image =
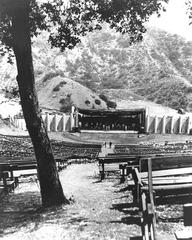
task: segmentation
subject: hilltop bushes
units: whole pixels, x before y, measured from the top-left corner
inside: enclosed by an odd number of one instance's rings
[[[70,113],[71,109],[71,108],[73,105],[73,103],[71,99],[71,95],[69,93],[66,98],[64,98],[60,99],[59,103],[61,104],[60,111],[61,111],[65,113]]]
[[[117,106],[116,102],[108,100],[107,96],[103,94],[100,94],[99,97],[104,101],[105,101],[108,108],[114,108],[114,110]]]
[[[140,95],[147,96],[148,100],[176,109],[177,109],[181,108],[186,110],[188,108],[188,104],[187,93],[192,89],[188,87],[182,82],[180,81],[174,81],[174,79],[169,79],[165,78],[163,81],[154,83],[150,85],[143,88],[138,89],[138,92]]]
[[[53,88],[53,91],[59,91],[61,86],[62,87],[64,87],[62,86],[66,84],[66,82],[65,81],[61,81],[60,83]]]
[[[46,73],[43,78],[42,81],[43,82],[45,82],[55,77],[59,76],[64,77],[64,73],[61,71],[56,71],[52,72],[53,71]]]
[[[9,99],[19,98],[19,93],[18,86],[12,86],[8,88],[7,86],[4,90],[3,88],[3,90],[5,97]]]

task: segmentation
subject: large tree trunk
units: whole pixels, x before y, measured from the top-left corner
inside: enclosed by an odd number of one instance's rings
[[[59,178],[50,142],[45,128],[41,117],[38,102],[37,96],[35,88],[34,73],[32,58],[31,47],[30,31],[29,22],[29,0],[20,0],[18,6],[13,10],[12,15],[13,39],[14,46],[13,47],[17,65],[18,72],[17,81],[19,86],[19,90],[23,112],[26,123],[26,125],[33,143],[38,169],[38,175],[40,183],[41,194],[42,198],[42,203],[45,207],[57,205],[68,202],[63,193],[63,190]]]

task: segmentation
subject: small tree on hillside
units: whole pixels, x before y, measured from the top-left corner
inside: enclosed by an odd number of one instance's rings
[[[71,0],[67,8],[64,0],[50,0],[44,3],[39,2],[35,0],[0,0],[0,40],[3,45],[0,49],[3,55],[7,49],[11,55],[13,49],[16,60],[17,68],[18,72],[17,79],[23,112],[27,128],[31,137],[37,161],[41,192],[43,205],[46,206],[58,205],[67,202],[60,183],[49,139],[41,118],[35,86],[35,82],[31,49],[31,37],[38,35],[43,30],[49,31],[49,41],[52,46],[59,47],[62,51],[66,48],[72,49],[76,44],[80,42],[80,36],[84,36],[88,32],[102,28],[101,22],[106,22],[113,28],[122,33],[130,33],[130,42],[138,41],[142,39],[142,35],[145,31],[143,24],[153,12],[158,12],[162,6],[161,2],[167,2],[167,0],[156,1],[146,0],[138,1],[134,0]]]

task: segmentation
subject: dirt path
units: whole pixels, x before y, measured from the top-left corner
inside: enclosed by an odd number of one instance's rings
[[[98,167],[96,163],[90,164],[72,165],[60,173],[60,177],[66,197],[76,200],[72,204],[56,209],[45,212],[37,210],[40,205],[40,197],[38,184],[35,182],[27,183],[23,183],[12,193],[1,201],[0,210],[0,238],[4,240],[34,240],[38,239],[55,240],[88,240],[92,239],[97,240],[103,240],[114,239],[118,240],[129,239],[138,239],[133,237],[141,235],[139,223],[139,218],[138,209],[131,206],[131,198],[127,191],[124,192],[120,191],[125,185],[119,185],[119,181],[117,178],[107,179],[102,182],[98,181]],[[158,230],[159,240],[171,240],[176,238],[160,229]]]

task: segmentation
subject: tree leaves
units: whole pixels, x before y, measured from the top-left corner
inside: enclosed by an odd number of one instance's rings
[[[81,40],[81,36],[85,36],[87,32],[89,32],[102,29],[102,23],[107,22],[110,26],[110,27],[123,34],[127,33],[130,34],[130,43],[142,40],[142,35],[146,30],[143,24],[153,13],[159,13],[160,9],[165,7],[161,5],[169,0],[139,0],[141,1],[133,0],[80,0],[71,0],[66,6],[66,1],[60,0],[48,1],[44,3],[39,3],[35,0],[26,0],[30,2],[30,17],[31,37],[36,36],[43,30],[50,32],[49,42],[55,47],[59,47],[63,51],[67,48],[72,49]],[[10,21],[11,17],[11,11],[14,11],[14,8],[20,6],[23,0],[0,0],[0,7],[3,11],[1,9],[0,22],[0,41],[8,47],[6,50],[9,51],[13,45]],[[1,51],[2,54],[5,51]]]

